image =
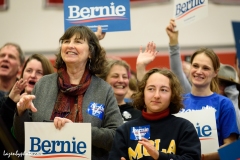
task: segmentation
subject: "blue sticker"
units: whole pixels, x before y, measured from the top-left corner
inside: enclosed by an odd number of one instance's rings
[[[104,110],[105,106],[103,104],[99,104],[94,102],[91,102],[88,107],[87,112],[89,114],[93,116],[97,117],[102,120],[104,115]]]
[[[150,125],[147,125],[143,126],[131,127],[131,131],[130,138],[132,140],[141,140],[142,138],[143,137],[147,139],[150,139]]]

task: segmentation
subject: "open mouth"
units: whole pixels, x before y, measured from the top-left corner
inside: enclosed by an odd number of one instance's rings
[[[29,80],[31,81],[28,82],[29,84],[34,86],[36,83],[36,81]]]
[[[7,65],[1,65],[1,68],[8,69],[9,69],[9,66]]]

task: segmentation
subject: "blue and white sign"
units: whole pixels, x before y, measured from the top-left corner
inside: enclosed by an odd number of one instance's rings
[[[199,137],[201,144],[201,151],[204,155],[206,153],[217,152],[217,151],[219,147],[218,141],[218,137],[216,123],[215,114],[215,110],[211,108],[208,108],[210,109],[191,111],[193,112],[185,112],[174,114],[175,116],[184,118],[190,121],[194,126]]]
[[[196,0],[192,1],[186,0],[174,0],[174,7],[173,16],[176,22],[177,28],[174,29],[177,30],[180,28],[184,27],[205,17],[207,17],[208,13],[208,0]]]
[[[60,130],[55,128],[54,123],[38,122],[25,122],[25,160],[53,159],[61,160],[84,159],[91,159],[91,150],[92,146],[91,139],[91,123],[66,123]]]
[[[103,33],[104,32],[125,31],[131,30],[130,19],[130,0],[106,0],[102,1],[90,0],[81,1],[77,0],[64,0],[64,26],[65,30],[70,27],[75,25],[79,26],[82,25],[87,26],[92,30],[95,32],[99,24],[102,28]]]

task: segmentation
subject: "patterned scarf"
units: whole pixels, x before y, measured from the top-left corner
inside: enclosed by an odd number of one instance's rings
[[[59,90],[57,99],[51,116],[51,120],[54,120],[55,117],[64,117],[69,119],[74,122],[83,122],[82,111],[82,103],[84,94],[86,91],[90,83],[91,79],[91,74],[90,74],[88,69],[86,68],[83,75],[81,80],[80,81],[79,85],[74,85],[70,84],[70,78],[66,70],[66,68],[62,68],[58,70],[58,86]]]

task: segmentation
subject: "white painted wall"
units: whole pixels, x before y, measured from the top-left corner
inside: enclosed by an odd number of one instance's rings
[[[9,2],[9,10],[0,12],[0,46],[9,41],[20,44],[22,48],[25,52],[55,52],[59,45],[58,40],[63,33],[64,29],[63,14],[63,9],[48,9],[44,8],[44,0],[13,0]],[[173,13],[172,1],[169,3],[156,3],[140,5],[132,5],[131,10],[131,19],[132,31],[116,32],[107,33],[106,38],[100,42],[105,48],[113,53],[116,51],[136,50],[140,45],[144,45],[149,41],[154,41],[159,48],[166,48],[168,44],[168,38],[166,34],[165,29]],[[180,31],[180,43],[182,47],[203,46],[233,46],[235,45],[231,22],[232,21],[240,21],[240,6],[229,5],[227,6],[209,3],[209,16],[196,23],[190,25]]]

